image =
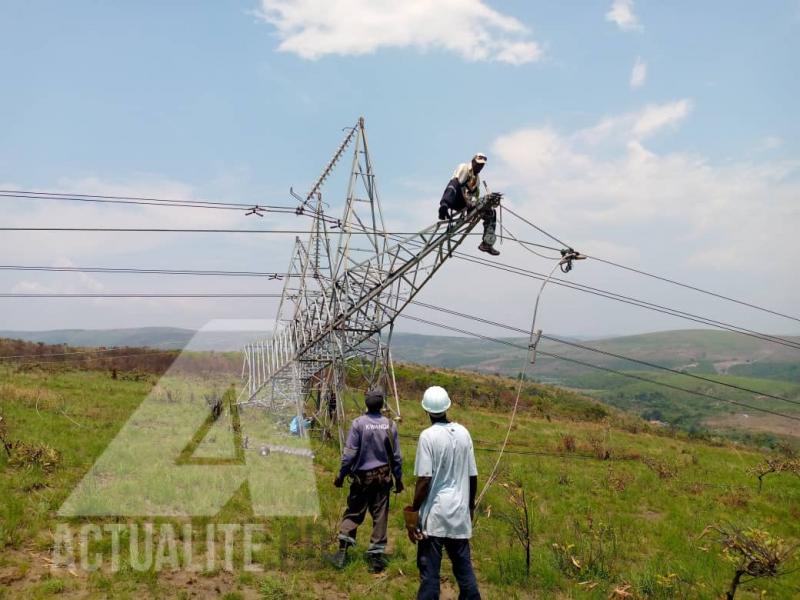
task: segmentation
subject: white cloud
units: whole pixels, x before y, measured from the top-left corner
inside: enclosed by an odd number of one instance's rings
[[[690,101],[682,100],[608,118],[587,129],[565,134],[548,127],[522,129],[501,136],[492,144],[492,155],[497,157],[495,176],[510,198],[545,227],[561,233],[589,254],[607,243],[646,247],[659,237],[671,248],[664,257],[650,255],[649,260],[669,260],[673,271],[682,267],[749,272],[763,281],[766,273],[790,272],[794,258],[800,254],[800,211],[796,208],[800,193],[800,161],[728,161],[721,164],[695,154],[677,151],[658,153],[645,146],[643,139],[679,122],[689,113]],[[773,293],[777,297],[786,297],[788,292],[800,294],[800,280],[789,282],[785,277],[775,276]],[[769,254],[769,260],[757,249],[773,247],[776,240],[781,240],[781,252]],[[620,230],[632,237],[617,238]]]
[[[647,63],[642,60],[641,57],[637,57],[631,72],[630,81],[630,88],[635,89],[641,87],[645,83],[647,75]]]
[[[782,146],[783,142],[782,138],[777,136],[769,135],[771,136],[766,136],[760,140],[759,144],[756,146],[756,150],[760,152],[764,152],[776,149]]]
[[[491,8],[482,0],[407,0],[403,2],[392,0],[261,0],[257,16],[275,27],[280,41],[279,50],[294,53],[305,59],[315,60],[328,55],[361,55],[371,53],[381,48],[416,48],[422,50],[437,48],[453,52],[470,61],[494,61],[516,65],[537,61],[542,55],[541,46],[531,38],[528,28],[515,18],[503,14]]]
[[[687,99],[682,99],[677,101],[660,104],[651,104],[638,111],[605,118],[592,126],[576,132],[574,136],[581,141],[591,143],[597,143],[604,142],[612,138],[623,141],[641,140],[656,134],[661,130],[667,127],[676,125],[688,116],[691,111],[691,101]]]
[[[633,0],[614,0],[611,7],[605,16],[607,21],[615,23],[621,29],[625,31],[638,30],[643,29],[633,10]]]

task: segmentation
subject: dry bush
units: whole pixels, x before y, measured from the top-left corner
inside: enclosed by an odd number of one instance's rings
[[[664,480],[672,478],[676,476],[678,471],[677,465],[676,465],[665,460],[658,459],[651,457],[643,457],[640,461],[644,464],[658,475],[660,479],[664,479]]]
[[[607,475],[607,484],[610,489],[617,492],[623,492],[626,488],[634,479],[633,475],[632,475],[623,471],[616,472],[613,468],[609,468]]]
[[[792,473],[800,478],[800,458],[790,457],[776,457],[767,459],[762,463],[748,469],[748,473],[757,477],[759,481],[758,489],[761,490],[764,477],[769,474],[786,473]]]
[[[588,442],[594,457],[600,460],[609,460],[611,457],[611,451],[603,438],[596,436],[590,436]]]
[[[739,487],[731,489],[728,493],[721,495],[720,500],[725,504],[734,508],[744,508],[749,505],[750,497],[750,493],[745,488]]]
[[[55,470],[59,465],[61,461],[61,457],[59,452],[46,444],[40,444],[18,440],[3,443],[9,456],[8,464],[15,468],[27,468],[38,466],[44,471],[49,473]]]
[[[50,390],[43,388],[38,388],[24,387],[6,383],[0,386],[0,399],[10,403],[14,402],[29,408],[34,408],[44,410],[49,410],[54,409],[63,404],[63,400],[60,395]]]
[[[508,498],[511,511],[507,513],[498,513],[498,517],[505,521],[511,526],[513,535],[512,539],[519,542],[525,553],[526,577],[530,577],[531,553],[531,535],[533,510],[531,500],[526,494],[521,484],[511,485],[503,483],[501,485],[508,493]]]
[[[576,440],[574,435],[568,434],[562,434],[560,438],[560,448],[561,452],[567,453],[571,453],[575,452],[576,448]]]
[[[748,576],[750,580],[766,577],[778,577],[786,573],[781,568],[793,554],[797,546],[790,546],[782,540],[765,531],[751,528],[741,529],[733,525],[708,525],[699,537],[714,533],[718,543],[722,546],[722,554],[725,560],[735,566],[734,576],[724,598],[733,600],[739,585],[745,582],[742,577]]]

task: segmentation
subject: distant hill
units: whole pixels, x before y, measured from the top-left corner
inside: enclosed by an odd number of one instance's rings
[[[142,347],[146,346],[164,349],[182,349],[196,332],[188,329],[165,327],[143,327],[141,328],[109,329],[68,329],[37,331],[26,331],[0,330],[0,338],[17,339],[48,344],[66,344],[70,346],[84,347],[117,346]]]
[[[573,339],[565,339],[566,344],[542,340],[540,350],[562,357],[558,359],[541,355],[527,373],[531,380],[572,389],[650,420],[696,432],[709,430],[739,432],[762,436],[756,442],[772,443],[775,435],[800,437],[794,422],[767,413],[750,410],[748,406],[781,413],[800,414],[800,353],[791,348],[759,339],[724,331],[702,330],[683,330],[652,333],[579,342],[584,348],[572,347]],[[523,348],[514,347],[476,338],[395,333],[391,347],[395,361],[445,368],[514,376],[522,370],[527,360],[527,338],[503,338]],[[160,349],[184,349],[191,339],[191,350],[237,351],[242,345],[242,334],[211,331],[199,336],[190,329],[151,327],[147,328],[106,330],[0,331],[0,336],[50,344],[66,344],[73,347],[147,347]],[[713,379],[713,383],[666,372],[621,357],[628,357]],[[731,388],[731,385],[759,391],[755,393]],[[799,343],[800,337],[785,337]]]
[[[692,372],[725,374],[800,382],[800,352],[785,346],[725,331],[701,330],[677,330],[579,342],[584,346]],[[516,374],[523,368],[527,352],[490,341],[465,337],[396,333],[393,337],[392,352],[396,360],[447,368],[466,369],[489,373]],[[183,349],[197,332],[190,329],[163,327],[145,327],[121,329],[71,329],[40,331],[0,331],[0,338],[5,338],[82,347],[116,346],[151,347],[162,349]],[[558,355],[605,367],[624,370],[643,370],[642,366],[622,359],[543,340],[539,348]],[[575,377],[596,371],[589,367],[541,356],[530,374],[537,379],[570,385]],[[224,332],[205,332],[196,349],[225,351],[239,349],[241,336]],[[523,346],[527,345],[526,338],[503,338]],[[785,337],[800,344],[800,337]]]

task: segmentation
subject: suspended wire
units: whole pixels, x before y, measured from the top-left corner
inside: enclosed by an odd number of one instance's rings
[[[226,202],[168,199],[151,197],[86,194],[55,192],[39,192],[24,190],[0,190],[0,197],[7,197],[97,202],[111,202],[135,204],[145,204],[205,208],[218,208],[251,211],[255,206],[266,212],[277,212],[297,214],[307,214],[333,224],[341,224],[338,220],[305,208],[301,210],[297,207]],[[623,269],[732,302],[758,310],[800,322],[799,318],[694,286],[601,258],[592,256],[596,260]],[[510,208],[504,207],[511,214],[549,238],[560,244],[565,248],[569,246],[556,237]],[[103,230],[99,228],[0,228],[7,231],[16,230],[86,231]],[[557,251],[560,249],[516,239],[522,246],[533,246]],[[210,230],[206,232],[228,232],[255,233],[263,230]],[[360,234],[372,234],[376,231],[368,231],[368,227],[354,226],[356,230],[361,229]],[[136,231],[138,229],[108,228],[109,231]],[[153,231],[179,231],[181,230],[153,229]],[[202,230],[183,230],[195,232],[205,232]],[[406,235],[414,235],[419,232],[410,232]],[[407,233],[395,232],[400,236]],[[645,302],[637,299],[631,299],[637,302]],[[800,349],[800,345],[791,345]],[[744,332],[744,328],[736,328]],[[142,227],[141,231],[148,231]],[[357,231],[348,231],[352,234]],[[729,325],[720,322],[715,323]],[[304,231],[297,233],[308,233]]]
[[[37,232],[89,232],[112,233],[207,233],[276,234],[293,234],[297,235],[310,233],[307,229],[239,229],[231,228],[227,229],[207,228],[129,228],[107,227],[0,227],[0,231]],[[417,235],[419,231],[386,231],[386,235]],[[373,231],[363,230],[347,231],[348,235],[374,235]],[[542,246],[529,241],[515,240],[519,243],[535,246]],[[476,236],[483,236],[481,232],[470,232],[465,235]]]
[[[173,349],[171,350],[154,350],[150,351],[119,355],[103,356],[87,356],[82,358],[77,356],[60,360],[35,360],[35,364],[69,364],[69,361],[82,361],[105,360],[113,360],[123,358],[128,358],[168,354],[176,354],[176,359],[181,352],[179,349]],[[86,354],[91,353],[87,350]],[[32,364],[30,363],[20,363],[23,364]],[[97,352],[103,351],[99,349]],[[49,355],[42,355],[45,357]]]
[[[572,453],[568,454],[557,452],[550,452],[542,450],[532,450],[529,446],[518,444],[510,443],[508,445],[520,447],[525,449],[519,450],[507,449],[503,452],[507,454],[529,456],[536,456],[584,460],[613,461],[633,461],[637,459],[622,456],[618,457],[601,458],[594,455]],[[488,445],[492,442],[473,438],[474,450],[498,453],[500,449]],[[409,434],[398,434],[400,438],[417,441],[420,436]]]
[[[152,197],[86,194],[58,192],[41,192],[22,190],[0,190],[0,197],[39,199],[44,200],[61,200],[91,202],[98,201],[104,201],[126,203],[145,203],[153,205],[161,204],[183,206],[193,206],[201,208],[230,208],[238,210],[251,209],[254,205],[267,209],[283,210],[294,213],[297,208],[286,205],[263,205],[256,203],[249,203],[209,201],[182,199],[169,199]]]
[[[763,307],[754,304],[746,301],[739,300],[723,294],[698,287],[693,285],[680,282],[670,278],[645,271],[645,270],[628,266],[606,259],[583,253],[586,257],[605,264],[654,279],[734,303],[797,322],[800,322],[800,317],[798,317]],[[546,231],[520,215],[508,207],[503,207],[509,212],[520,220],[552,239],[560,243],[565,247],[569,247]]]
[[[0,265],[0,271],[27,271],[60,272],[101,273],[130,274],[185,275],[202,276],[221,276],[270,278],[276,281],[285,277],[301,277],[301,274],[271,272],[247,271],[203,270],[179,269],[167,269],[111,267],[57,267],[13,265]]]
[[[769,341],[800,350],[800,344],[777,336],[772,336],[720,321],[652,303],[643,300],[588,286],[564,281],[553,277],[553,283],[565,287],[594,294],[599,296],[711,326]],[[19,190],[0,190],[0,196],[31,197],[42,199],[67,199],[91,201],[95,200],[102,201],[138,203],[144,201],[158,204],[169,203],[185,206],[191,205],[200,208],[215,206],[240,209],[252,209],[254,205],[239,203],[207,202],[203,201],[185,201],[129,196],[106,196],[82,194],[65,194],[53,192],[31,192]],[[546,275],[515,266],[488,260],[455,251],[453,255],[477,264],[541,280]],[[507,209],[513,215],[555,241],[565,246],[559,239],[534,224],[511,209]],[[298,209],[288,206],[274,207],[264,206],[265,209],[272,208],[282,211],[298,214]],[[321,214],[313,213],[314,217],[339,225],[339,221]],[[370,233],[367,227],[355,225],[355,230],[361,229],[363,233]],[[421,246],[420,242],[400,239],[400,241]]]
[[[118,352],[123,351],[131,346],[118,346],[110,348],[97,348],[89,350],[84,350],[61,352],[57,353],[37,354],[8,355],[0,356],[0,361],[4,360],[19,359],[31,359],[36,360],[40,358],[46,358],[58,356],[87,355],[85,354],[105,353]],[[171,341],[161,342],[157,345],[172,344],[182,344],[186,343],[185,341],[173,340]],[[180,349],[165,349],[164,352],[175,352],[180,351]],[[144,352],[143,354],[148,354],[151,352]],[[60,344],[51,344],[55,346]],[[116,358],[114,355],[110,358]],[[61,344],[66,346],[68,344]]]
[[[671,308],[637,298],[582,284],[568,281],[554,277],[551,282],[556,285],[643,308],[657,312],[741,334],[800,350],[800,343],[781,337],[762,333],[739,326],[694,314],[686,311]],[[483,258],[455,251],[452,256],[463,260],[491,268],[542,281],[547,275],[524,268],[488,260]]]
[[[725,295],[688,284],[683,283],[672,279],[645,271],[637,268],[631,267],[591,255],[585,255],[590,259],[651,278],[675,285],[683,288],[688,289],[754,309],[777,316],[795,321],[800,323],[800,318],[730,297]]]
[[[505,232],[506,236],[510,238],[513,241],[519,244],[525,250],[541,258],[548,260],[560,260],[562,256],[548,256],[533,250],[530,246],[544,247],[537,244],[533,244],[520,240],[503,225],[501,225],[501,231]],[[553,248],[549,248],[558,252],[560,250]]]
[[[735,325],[652,303],[639,299],[577,283],[553,277],[551,282],[560,286],[661,313],[770,342],[800,350],[800,343],[781,337],[765,334]],[[189,275],[243,276],[266,277],[276,279],[280,277],[292,275],[273,272],[215,271],[196,271],[188,269],[153,269],[85,267],[48,267],[13,265],[0,266],[0,269],[8,270],[75,271],[118,273],[143,273]],[[519,267],[485,259],[456,251],[452,255],[461,260],[542,281],[547,277],[543,274]],[[421,242],[404,240],[412,245],[421,246]]]
[[[494,465],[486,481],[482,490],[478,495],[475,501],[476,506],[479,504],[487,492],[495,478],[501,460],[509,440],[518,409],[526,374],[531,362],[527,356],[519,377],[516,396],[513,406],[505,436],[496,460]],[[536,335],[536,325],[539,307],[542,294],[546,286],[559,266],[557,262],[553,267],[548,276],[542,283],[536,297],[530,329],[529,339],[533,340],[534,335]]]
[[[643,360],[570,341],[542,333],[541,338],[575,348],[608,356],[664,371],[745,392],[782,401],[788,403],[800,405],[800,401],[795,400],[731,383],[720,381],[694,373],[686,372]],[[524,334],[529,333],[524,329],[506,324],[442,307],[413,300],[411,303],[425,308],[442,312],[463,318],[491,325]]]
[[[16,292],[12,293],[0,293],[0,298],[115,298],[281,298],[283,294],[275,293],[37,293]]]
[[[96,202],[108,202],[206,208],[214,208],[238,210],[251,210],[256,207],[265,212],[277,212],[299,214],[306,214],[307,206],[301,211],[292,206],[267,205],[227,202],[169,199],[150,197],[89,194],[54,192],[40,192],[25,190],[0,190],[0,197],[23,198]],[[800,318],[751,303],[662,276],[595,256],[587,255],[596,261],[645,276],[777,316],[800,322]],[[570,247],[558,238],[507,206],[503,208],[520,220],[561,245],[562,249]],[[89,228],[0,228],[6,231],[16,230],[87,231],[102,230]],[[188,232],[232,232],[250,233],[261,232],[256,230],[182,230]],[[538,247],[555,251],[561,249],[516,239],[521,245]],[[108,231],[182,231],[165,229],[137,229],[109,228]],[[338,223],[338,220],[310,210],[311,215],[333,224]],[[401,235],[412,235],[418,232],[395,232]],[[373,234],[364,227],[361,234]],[[307,231],[299,231],[296,233],[307,233]],[[502,228],[509,233],[507,228]]]
[[[800,343],[782,337],[766,334],[721,321],[653,303],[648,301],[598,288],[553,277],[551,280],[553,284],[612,300],[683,319],[789,347],[800,351]],[[520,267],[464,253],[456,250],[451,252],[451,256],[467,262],[542,281],[546,279],[548,275]],[[423,243],[416,240],[410,240],[389,236],[394,241],[402,242],[419,248],[423,247]]]
[[[753,410],[793,420],[800,421],[800,417],[787,414],[733,400],[723,398],[702,392],[651,379],[631,373],[617,370],[597,365],[549,352],[537,350],[537,354],[585,366],[591,368],[604,371],[675,390],[739,406]],[[457,332],[463,334],[512,347],[527,350],[527,347],[510,341],[472,332],[402,313],[398,316],[425,324]]]
[[[556,237],[519,214],[507,206],[504,206],[504,209],[517,218],[535,229],[557,243],[560,244],[563,249],[571,248],[572,247],[562,241]]]

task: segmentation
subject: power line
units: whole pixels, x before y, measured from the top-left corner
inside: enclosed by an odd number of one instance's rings
[[[800,318],[730,297],[725,295],[688,284],[683,283],[669,278],[624,265],[605,259],[590,255],[585,255],[589,258],[615,267],[678,286],[741,305],[798,322],[800,322]]]
[[[707,325],[746,335],[797,349],[800,349],[800,344],[777,336],[772,336],[720,321],[652,303],[613,292],[553,278],[555,284],[633,305]],[[61,199],[83,201],[100,201],[134,203],[146,202],[164,205],[190,206],[200,208],[225,208],[241,210],[246,209],[251,210],[259,205],[239,203],[179,200],[145,197],[78,194],[67,194],[55,192],[35,192],[19,190],[0,190],[0,196],[27,197],[42,199]],[[511,265],[489,261],[454,251],[453,255],[475,263],[541,280],[546,275]],[[511,214],[564,246],[563,242],[509,208]],[[304,214],[303,209],[286,206],[273,206],[265,205],[262,209]],[[312,213],[316,217],[338,225],[340,222],[322,214]],[[369,234],[368,227],[355,227]],[[415,240],[400,240],[413,245]],[[534,245],[531,241],[526,243],[530,245]]]
[[[578,283],[568,281],[554,277],[550,280],[553,284],[583,292],[668,315],[726,330],[800,350],[800,343],[781,337],[762,333],[732,324],[661,305],[633,297]],[[525,277],[541,281],[545,280],[547,276],[541,273],[512,265],[489,260],[456,251],[452,255],[462,260]]]
[[[0,298],[111,298],[281,298],[283,294],[273,293],[26,293],[23,292],[19,293],[0,293]]]
[[[784,313],[763,307],[757,305],[746,301],[739,300],[723,294],[698,287],[693,285],[680,282],[676,280],[640,269],[621,264],[610,260],[587,254],[583,254],[589,258],[608,265],[664,282],[684,288],[751,308],[770,314],[792,320],[796,322],[800,322],[800,318]],[[548,237],[556,241],[566,248],[566,245],[546,231],[506,206],[505,209],[520,220],[534,228]]]
[[[174,354],[179,355],[182,351],[177,349],[173,349],[171,350],[156,350],[122,355],[106,356],[86,356],[85,358],[77,357],[69,358],[61,360],[36,360],[35,364],[51,364],[56,363],[61,364],[65,364],[69,361],[82,360],[113,360],[121,358],[128,358],[168,354]],[[24,364],[31,364],[29,363],[21,363]]]
[[[609,291],[552,277],[551,282],[557,285],[665,314],[736,333],[779,344],[796,349],[800,349],[800,344],[788,339],[761,333],[746,328],[701,316]],[[38,266],[7,265],[0,266],[0,270],[65,271],[111,273],[171,274],[180,275],[241,276],[263,277],[278,279],[288,274],[273,272],[239,271],[174,269],[112,268],[100,267],[50,267]],[[546,279],[546,275],[512,265],[491,261],[460,252],[453,252],[455,257],[469,262],[542,281]],[[412,240],[408,243],[419,246],[419,242]]]
[[[124,347],[101,348],[97,348],[90,350],[84,350],[42,354],[41,355],[35,354],[11,355],[0,356],[0,360],[23,359],[33,359],[46,358],[58,356],[63,356],[82,355],[100,353],[106,353],[123,351],[131,346],[122,346]],[[171,343],[184,343],[177,340],[165,342],[159,342],[160,345]],[[163,352],[174,352],[179,351],[179,349],[167,349]],[[20,340],[29,343],[36,343],[36,342],[25,340]],[[146,352],[141,355],[149,354],[151,352]],[[110,358],[116,358],[114,355]],[[61,345],[59,344],[50,344],[53,345]]]
[[[650,379],[631,373],[624,372],[574,359],[553,353],[537,350],[538,354],[608,372],[649,383],[722,402],[729,403],[756,411],[793,420],[800,421],[800,417],[787,414],[733,400],[723,398],[713,395]],[[454,331],[466,335],[528,351],[528,347],[512,342],[472,332],[466,330],[401,313],[399,316],[433,326]]]
[[[121,267],[58,267],[15,265],[0,265],[0,271],[27,271],[60,272],[101,273],[130,274],[148,274],[212,276],[257,277],[277,280],[287,277],[301,277],[297,274],[272,272],[248,271],[204,270],[178,269],[131,268]]]
[[[646,361],[566,340],[545,334],[541,334],[541,338],[583,350],[608,356],[679,375],[753,394],[774,399],[793,404],[800,405],[800,401],[791,399],[731,383],[723,382],[697,374],[678,370]],[[425,308],[439,311],[471,320],[495,326],[528,335],[530,331],[495,321],[426,303],[412,300],[411,303]]]
[[[256,203],[221,202],[184,199],[169,199],[153,197],[87,194],[58,192],[40,192],[24,190],[0,190],[0,197],[39,199],[44,200],[62,200],[87,202],[102,201],[130,203],[141,203],[186,206],[193,206],[203,208],[227,208],[239,210],[251,209],[255,205],[265,209],[283,210],[296,213],[296,207],[284,205],[264,205]]]
[[[0,197],[91,202],[103,202],[203,208],[252,211],[255,207],[260,212],[274,212],[296,214],[304,214],[308,207],[296,207],[284,205],[268,205],[228,202],[170,199],[152,197],[107,195],[53,192],[40,192],[25,190],[0,190]],[[632,267],[594,256],[586,255],[597,261],[622,269],[708,295],[777,316],[800,322],[800,318],[763,307],[725,295]],[[559,244],[564,248],[570,247],[558,238],[510,208],[504,207],[507,211],[520,220]],[[24,230],[79,231],[81,228],[0,228],[0,230]],[[532,246],[557,251],[561,249],[518,239],[511,237],[523,246]],[[312,211],[312,215],[332,223],[339,223],[336,219]],[[136,231],[136,229],[115,228],[108,231]],[[412,235],[418,232],[397,232],[401,235]],[[241,233],[255,233],[255,230],[240,230]],[[373,234],[364,227],[364,231],[358,233]],[[210,232],[226,232],[226,230],[206,230]],[[201,232],[204,230],[182,230],[188,232]],[[84,231],[93,231],[97,229],[85,228]],[[171,231],[166,229],[156,230],[151,231]],[[308,233],[304,231],[297,233]]]
[[[557,243],[561,245],[563,249],[570,248],[572,247],[570,246],[559,239],[545,230],[517,213],[510,208],[504,205],[504,209],[517,218],[535,229]]]

